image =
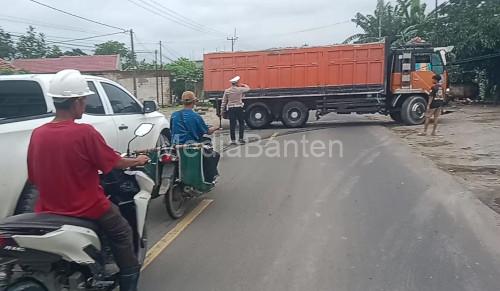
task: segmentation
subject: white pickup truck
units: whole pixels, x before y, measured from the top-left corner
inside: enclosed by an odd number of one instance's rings
[[[13,75],[11,76],[0,76],[0,152],[2,156],[0,164],[0,218],[28,211],[32,208],[38,194],[34,188],[27,182],[27,152],[32,130],[53,119],[55,110],[52,100],[47,94],[49,82],[53,75]],[[150,149],[169,137],[169,123],[163,114],[157,111],[157,107],[155,101],[145,101],[141,104],[136,98],[120,85],[107,79],[93,76],[85,76],[89,87],[95,94],[87,97],[86,111],[82,119],[77,122],[92,124],[104,137],[107,143],[120,152],[125,152],[128,143],[134,135],[134,131],[140,123],[154,123],[153,131],[144,137],[134,140],[131,145],[131,149]]]

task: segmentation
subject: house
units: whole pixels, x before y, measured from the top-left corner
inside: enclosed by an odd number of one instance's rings
[[[12,64],[5,60],[0,58],[0,72],[5,72],[16,71],[16,69]]]
[[[120,84],[130,92],[134,94],[134,80],[135,78],[137,91],[136,96],[142,100],[156,100],[161,104],[168,104],[170,99],[169,74],[164,71],[160,72],[152,71],[122,71],[120,59],[120,55],[90,55],[86,56],[62,56],[58,58],[22,59],[16,59],[11,63],[17,68],[26,71],[30,73],[45,74],[55,73],[64,69],[74,69],[78,70],[84,74],[104,77],[112,80]],[[163,94],[161,94],[159,83],[160,83],[163,78]],[[161,99],[163,95],[164,103]]]
[[[120,57],[119,55],[94,55],[90,56],[64,56],[57,58],[22,59],[15,59],[12,63],[15,67],[31,73],[40,74],[56,73],[57,72],[64,69],[75,69],[80,71],[85,74],[90,74],[112,72],[121,70]]]

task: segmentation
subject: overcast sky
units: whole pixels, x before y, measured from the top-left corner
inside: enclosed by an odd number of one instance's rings
[[[136,36],[136,49],[140,52],[137,57],[151,59],[153,51],[159,46],[155,44],[161,39],[165,44],[164,57],[173,59],[180,56],[201,60],[203,52],[211,52],[231,49],[231,42],[225,39],[233,34],[235,27],[238,38],[235,46],[237,50],[250,50],[292,46],[333,44],[342,42],[345,38],[359,31],[350,20],[357,12],[372,13],[376,4],[376,0],[221,0],[40,0],[36,1],[114,26],[126,29],[132,28]],[[30,22],[41,32],[45,33],[49,41],[74,39],[117,32],[118,30],[87,22],[41,6],[28,0],[1,0],[3,4],[0,13],[0,27],[9,32],[23,33]],[[93,44],[112,39],[130,44],[130,38],[126,33],[83,41],[73,41],[69,44],[60,44],[63,50],[79,45],[90,52]],[[433,7],[435,0],[421,0]]]

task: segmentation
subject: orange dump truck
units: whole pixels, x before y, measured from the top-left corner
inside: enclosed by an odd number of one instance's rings
[[[446,90],[447,78],[445,52],[424,43],[418,43],[398,48],[391,48],[384,42],[375,43],[277,49],[260,51],[211,53],[204,55],[204,94],[218,106],[224,91],[230,84],[229,80],[238,74],[243,82],[251,87],[244,100],[247,124],[253,128],[263,128],[273,121],[278,120],[288,127],[301,127],[308,121],[310,111],[314,109],[317,118],[331,112],[342,114],[359,113],[379,113],[391,116],[394,120],[411,125],[422,123],[430,89],[432,85],[432,76],[438,74],[442,76],[443,90]]]

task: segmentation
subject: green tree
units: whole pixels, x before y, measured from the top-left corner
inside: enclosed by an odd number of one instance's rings
[[[500,53],[500,2],[496,0],[451,0],[440,6],[437,20],[426,28],[430,31],[437,31],[437,39],[439,45],[450,45],[454,46],[454,52],[456,59],[456,63],[454,79],[466,82],[477,80],[484,88],[484,97],[494,98],[499,99],[500,95],[500,58],[497,53]],[[469,74],[474,70],[476,74]],[[484,78],[484,82],[480,80]]]
[[[66,56],[83,56],[88,55],[80,49],[78,48],[74,49],[72,49],[64,52],[63,55]]]
[[[376,8],[373,14],[369,14],[365,15],[360,13],[356,14],[352,21],[364,31],[351,36],[344,41],[346,43],[354,42],[359,43],[377,41],[382,37],[386,37],[390,43],[403,43],[420,34],[422,30],[421,26],[429,19],[426,13],[426,4],[418,0],[397,0],[395,5],[383,0],[378,0]]]
[[[29,27],[25,34],[20,37],[19,38],[16,44],[16,56],[20,58],[29,58],[27,59],[36,58],[41,58],[46,56],[47,51],[47,47],[44,34],[42,33],[37,33],[33,26],[29,26]]]
[[[170,72],[171,76],[171,86],[172,90],[176,96],[181,96],[185,90],[195,90],[197,83],[203,81],[203,68],[199,67],[196,63],[186,58],[181,58],[171,63],[166,65],[166,69]]]
[[[137,63],[137,69],[142,70],[154,70],[155,68],[155,67],[154,63],[149,63],[144,59]]]
[[[386,3],[384,0],[378,0],[374,13],[366,15],[358,12],[352,20],[355,24],[363,30],[363,32],[358,34],[352,35],[343,42],[348,43],[352,42],[361,43],[375,41],[379,40],[382,37],[387,37],[391,43],[397,38],[397,35],[401,28],[401,19],[398,15],[398,9],[389,2]]]
[[[48,50],[46,56],[48,58],[57,58],[63,55],[63,53],[59,47],[60,46],[52,45]]]
[[[95,45],[96,48],[94,54],[97,55],[106,55],[119,54],[122,63],[122,67],[124,70],[133,68],[133,59],[131,53],[124,43],[116,41],[108,41],[103,43]]]
[[[0,58],[5,59],[10,59],[14,58],[15,52],[15,47],[11,35],[0,28]]]

